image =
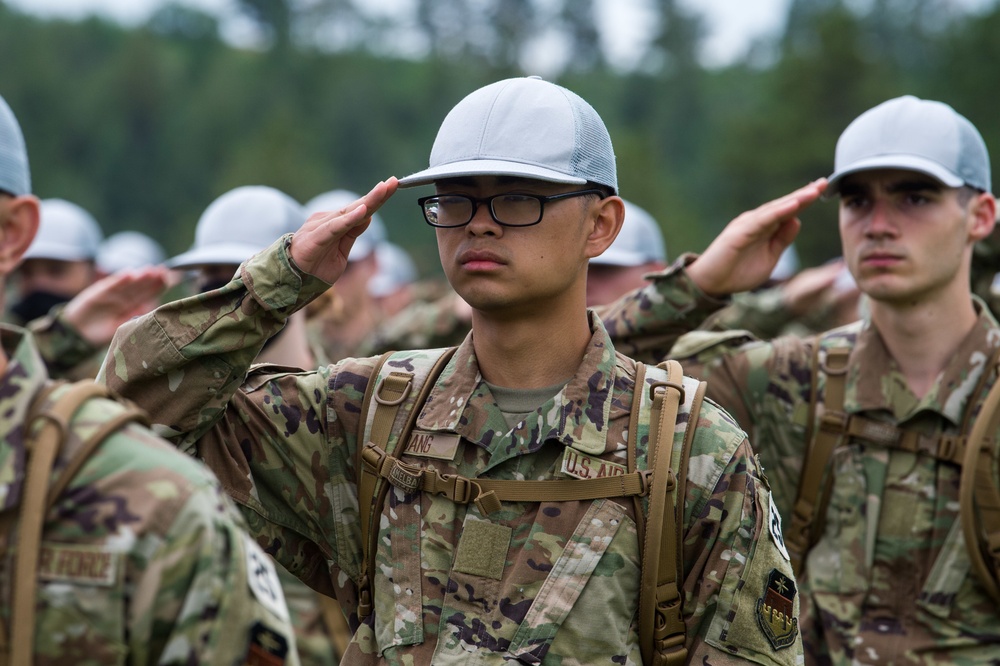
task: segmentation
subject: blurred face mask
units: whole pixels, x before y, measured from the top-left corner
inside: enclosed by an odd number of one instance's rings
[[[21,321],[26,323],[47,315],[52,308],[69,301],[72,297],[51,292],[38,290],[28,293],[12,305],[10,311]]]

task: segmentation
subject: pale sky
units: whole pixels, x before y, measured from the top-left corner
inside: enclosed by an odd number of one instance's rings
[[[684,0],[685,4],[703,13],[708,18],[704,62],[708,65],[723,65],[741,57],[753,38],[779,31],[789,0]],[[7,0],[8,5],[43,16],[54,15],[77,18],[97,13],[130,24],[142,23],[163,0]],[[644,19],[643,0],[602,0],[601,18],[612,28],[607,44],[609,57],[613,62],[628,67],[636,43],[646,39],[649,22]],[[183,0],[188,4],[223,17],[234,13],[235,0]],[[223,21],[224,37],[239,43],[246,26],[236,21]],[[377,0],[386,5],[397,4],[406,0]],[[376,0],[368,0],[368,6],[374,5]]]

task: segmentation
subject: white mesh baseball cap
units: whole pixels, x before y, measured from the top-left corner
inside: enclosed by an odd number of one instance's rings
[[[387,235],[386,227],[379,214],[375,212],[367,229],[356,239],[348,257],[348,261],[357,261],[368,257],[376,248],[379,244],[386,241]],[[338,189],[318,195],[304,205],[307,217],[317,212],[332,212],[340,210],[360,198],[358,194],[348,190]]]
[[[444,178],[483,175],[509,176],[580,185],[591,182],[610,187],[617,193],[617,178],[615,157],[610,137],[603,121],[591,105],[570,90],[536,77],[505,79],[478,89],[461,100],[448,114],[442,123],[431,150],[429,168],[402,178],[399,182],[404,187],[426,184]]]
[[[284,234],[294,232],[304,223],[306,216],[303,207],[289,196],[278,190],[267,186],[242,186],[225,193],[212,202],[201,215],[196,226],[194,243],[190,250],[167,261],[167,265],[172,268],[190,268],[212,264],[239,264],[270,245]]]
[[[157,265],[164,262],[165,254],[161,246],[154,240],[145,234],[135,231],[122,231],[108,236],[100,245],[96,258],[98,268],[105,273],[112,274],[123,270],[140,268]]]
[[[590,264],[627,267],[638,266],[652,262],[666,262],[665,244],[660,227],[652,216],[638,205],[625,200],[625,217],[621,230],[611,246],[600,255],[590,260]]]
[[[30,172],[26,148],[21,129],[12,111],[4,99],[0,95],[0,190],[17,196],[31,193]]]
[[[991,191],[990,163],[987,148],[978,130],[965,118],[948,105],[940,102],[924,100],[909,95],[889,100],[861,114],[841,134],[836,147],[834,172],[829,178],[828,191],[833,193],[844,176],[861,171],[876,169],[901,169],[921,172],[934,178],[949,187],[969,186],[987,192]]]
[[[28,259],[52,259],[64,261],[86,261],[95,259],[103,238],[103,233],[95,219],[85,210],[79,206],[66,200],[53,198],[42,200],[40,204],[40,216],[38,232],[23,258]]]

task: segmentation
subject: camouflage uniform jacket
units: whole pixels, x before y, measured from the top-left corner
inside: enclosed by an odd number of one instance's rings
[[[943,664],[996,664],[1000,654],[1000,613],[971,572],[959,522],[959,466],[919,453],[911,453],[851,439],[835,451],[829,466],[834,480],[821,539],[810,551],[800,586],[804,600],[802,627],[808,661],[820,663]],[[672,353],[690,374],[708,380],[708,394],[729,410],[752,436],[783,518],[789,519],[803,465],[814,346],[850,348],[844,410],[930,435],[958,433],[967,408],[976,411],[984,396],[971,396],[992,351],[1000,345],[1000,326],[977,300],[979,320],[924,398],[914,396],[875,328],[864,320],[812,338],[781,337],[764,344],[741,332],[686,335]],[[660,277],[644,301],[660,308],[639,309],[635,298],[626,320],[633,343],[641,348],[644,330],[650,333],[651,344],[662,346],[721,302],[703,297],[677,266]],[[817,386],[820,406],[824,396],[825,376],[822,372]]]
[[[247,569],[251,562],[267,562],[262,550],[248,538],[243,520],[208,469],[176,451],[145,428],[132,424],[108,437],[91,455],[54,506],[44,526],[40,553],[35,634],[35,664],[250,664],[286,641],[290,663],[297,663],[281,592],[276,599],[257,600],[274,577],[272,568],[256,575]],[[27,331],[0,325],[0,337],[10,360],[0,385],[0,515],[5,522],[19,511],[25,472],[25,419],[34,397],[49,380],[43,363]],[[9,635],[12,567],[17,550],[15,522],[12,534],[0,538],[0,612]],[[115,402],[93,399],[85,403],[73,421],[69,437],[83,439],[122,407]],[[55,466],[54,479],[67,462],[63,460]]]
[[[263,340],[326,285],[293,269],[283,241],[246,262],[235,280],[220,290],[167,305],[120,328],[101,376],[111,385],[152,410],[154,422],[180,446],[206,460],[247,513],[253,529],[279,561],[315,586],[334,578],[337,596],[357,627],[357,587],[362,555],[356,483],[359,411],[376,359],[350,359],[310,372],[289,372],[267,365],[247,370]],[[610,500],[505,504],[487,519],[472,505],[459,505],[441,497],[393,490],[382,509],[374,593],[375,610],[357,630],[344,662],[353,664],[640,663],[637,629],[639,546],[631,501]],[[718,408],[707,401],[701,413],[684,498],[685,609],[692,663],[802,663],[796,623],[797,601],[778,530],[771,531],[769,492],[743,432]],[[529,420],[509,429],[480,375],[470,338],[464,342],[438,380],[415,426],[441,444],[434,459],[403,455],[404,460],[462,476],[507,479],[563,479],[561,462],[567,453],[588,459],[591,468],[625,462],[625,442],[634,378],[634,363],[614,351],[601,324],[592,316],[593,337],[577,374]],[[781,593],[788,616],[787,648],[776,649],[763,634],[760,606],[766,596],[768,612]]]

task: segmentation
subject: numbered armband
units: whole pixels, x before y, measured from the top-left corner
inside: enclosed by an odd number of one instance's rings
[[[246,583],[252,596],[260,606],[274,617],[270,620],[262,618],[252,624],[249,628],[249,639],[246,654],[242,664],[246,666],[279,666],[297,663],[294,658],[296,650],[290,630],[290,616],[275,566],[272,560],[249,535],[243,535],[246,572]]]

